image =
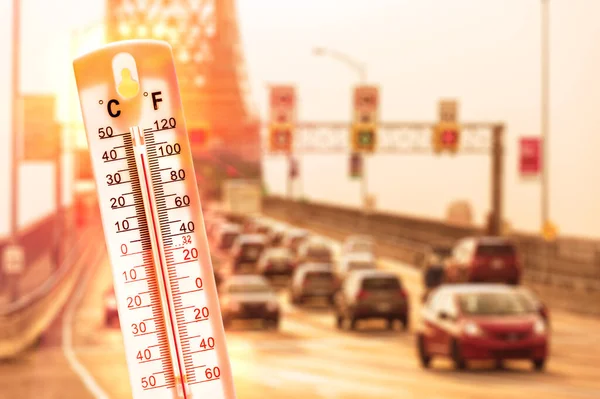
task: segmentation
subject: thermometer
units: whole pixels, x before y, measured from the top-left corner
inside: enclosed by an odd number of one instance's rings
[[[166,42],[150,40],[134,40],[113,43],[74,60],[75,75],[96,185],[105,238],[112,269],[114,287],[132,390],[134,399],[234,399],[235,395],[215,281],[206,237],[190,148],[182,108],[171,48]]]

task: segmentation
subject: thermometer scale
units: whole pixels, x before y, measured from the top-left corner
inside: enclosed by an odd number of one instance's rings
[[[214,276],[204,226],[191,153],[181,103],[171,48],[166,42],[151,40],[134,40],[114,43],[82,56],[74,61],[75,74],[97,190],[106,244],[112,269],[113,280],[132,391],[134,399],[235,399],[235,393]]]

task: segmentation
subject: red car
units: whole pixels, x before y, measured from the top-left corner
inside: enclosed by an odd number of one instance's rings
[[[502,237],[471,237],[460,240],[453,249],[451,255],[446,263],[444,281],[451,283],[481,282],[496,283],[505,283],[518,286],[521,278],[521,264],[516,246],[509,239]]]
[[[434,357],[449,357],[457,369],[465,369],[469,360],[495,360],[500,367],[504,359],[523,359],[530,360],[536,370],[543,370],[549,353],[549,329],[536,304],[517,287],[498,284],[459,284],[442,286],[434,291],[422,310],[422,327],[417,335],[417,346],[419,359],[423,367],[427,368]]]
[[[113,326],[118,325],[119,321],[119,317],[117,308],[117,304],[115,295],[113,287],[105,291],[104,297],[104,301],[105,325],[109,327]]]

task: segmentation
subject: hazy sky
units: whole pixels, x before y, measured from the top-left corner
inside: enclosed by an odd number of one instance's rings
[[[539,182],[520,182],[517,172],[517,140],[520,135],[538,134],[540,125],[540,0],[300,0],[238,0],[238,11],[253,96],[258,110],[266,116],[266,82],[289,82],[299,85],[299,118],[315,120],[348,120],[350,109],[350,87],[358,80],[355,73],[334,60],[314,57],[310,52],[316,44],[343,51],[368,64],[368,80],[382,86],[382,120],[430,120],[436,116],[436,104],[439,97],[459,97],[462,120],[495,120],[507,123],[505,215],[517,229],[537,230],[539,225]],[[550,200],[552,218],[564,234],[600,236],[600,202],[598,150],[600,139],[596,131],[600,125],[600,48],[597,44],[600,36],[600,0],[551,0],[551,83]],[[479,222],[489,208],[489,158],[480,155],[438,159],[430,156],[385,156],[375,156],[368,164],[369,191],[377,195],[379,208],[433,217],[443,217],[448,202],[463,198],[471,200]],[[27,92],[65,91],[71,77],[69,36],[74,28],[98,24],[104,14],[104,2],[91,0],[23,0],[23,64],[22,89]],[[302,191],[308,198],[357,205],[359,194],[357,183],[348,181],[346,157],[306,156],[302,160]],[[0,13],[0,87],[8,87],[10,28],[10,1],[1,0]],[[266,178],[271,190],[283,193],[285,169],[279,159],[266,159]],[[7,189],[6,164],[0,164],[0,193]],[[5,162],[7,133],[0,136],[0,162]],[[9,126],[5,105],[0,108],[0,127]],[[30,220],[47,211],[47,206],[32,207]],[[0,197],[0,215],[6,215],[7,205],[4,196]],[[7,93],[0,90],[0,106],[8,103]],[[0,216],[0,235],[7,227]],[[39,188],[29,187],[32,194]]]

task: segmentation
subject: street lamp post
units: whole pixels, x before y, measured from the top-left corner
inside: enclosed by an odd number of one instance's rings
[[[345,64],[358,73],[359,79],[361,83],[365,83],[367,79],[366,65],[357,61],[351,57],[339,51],[321,47],[315,47],[313,50],[314,55],[319,56],[328,56],[337,60]]]
[[[548,191],[549,161],[548,157],[549,153],[549,49],[549,0],[541,0],[541,100],[541,141],[542,151],[541,164],[542,168],[541,175],[541,228],[544,229],[549,221],[549,206]],[[549,247],[547,243],[544,246],[544,264],[543,268],[548,276],[550,272]]]
[[[13,245],[18,244],[19,240],[18,223],[18,215],[19,163],[19,127],[21,126],[20,107],[20,29],[21,22],[20,9],[20,0],[12,0],[12,7],[13,14],[12,19],[12,23],[11,82],[11,99],[10,103],[11,123],[11,139],[9,155],[10,157],[10,204],[11,202],[9,215],[10,225],[10,241]],[[4,286],[11,289],[10,295],[15,299],[18,294],[18,285],[12,281],[8,281]],[[10,276],[5,276],[5,271],[0,269],[0,276],[3,276],[2,281],[6,280]],[[15,277],[11,275],[11,279]]]
[[[328,56],[343,63],[355,71],[359,75],[359,80],[362,84],[366,83],[367,78],[366,65],[356,60],[344,53],[332,49],[321,47],[315,47],[312,53],[316,56]],[[362,205],[366,208],[368,196],[368,191],[366,167],[366,155],[362,155],[362,166],[361,189]]]
[[[541,220],[542,228],[549,220],[548,187],[548,173],[549,163],[548,161],[549,147],[548,143],[549,139],[549,0],[542,0],[541,9],[541,135],[542,155],[541,159],[542,163],[541,183]]]

